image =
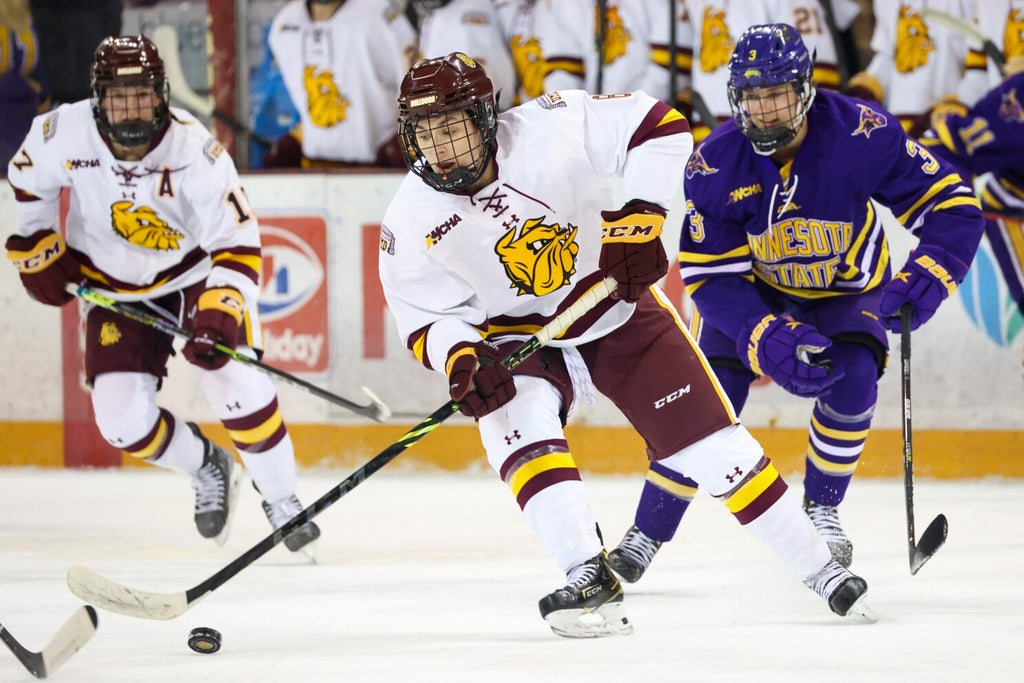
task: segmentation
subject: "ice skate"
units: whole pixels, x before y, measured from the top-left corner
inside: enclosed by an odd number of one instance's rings
[[[235,465],[234,456],[213,443],[202,434],[198,426],[193,423],[187,423],[192,432],[202,441],[204,450],[203,463],[199,470],[192,474],[192,486],[195,492],[195,507],[194,518],[197,529],[203,538],[212,538],[218,546],[223,545],[227,539],[241,480],[241,472]]]
[[[804,580],[805,584],[825,600],[834,613],[843,617],[853,614],[859,615],[871,623],[877,621],[877,617],[864,600],[867,590],[867,582],[862,578],[855,575],[833,558],[816,575]]]
[[[622,586],[609,568],[607,555],[603,550],[600,554],[573,568],[567,575],[567,585],[549,594],[539,601],[540,613],[555,634],[572,638],[583,638],[632,634],[633,628],[624,611]]]
[[[634,524],[627,532],[618,546],[608,553],[608,563],[612,570],[623,580],[630,583],[634,583],[640,579],[648,567],[661,545],[661,541],[656,541],[645,534]]]
[[[819,533],[827,543],[834,559],[845,567],[849,567],[852,562],[852,543],[841,526],[838,515],[837,507],[821,505],[817,504],[805,497],[803,507],[806,513]]]
[[[295,495],[289,495],[273,503],[269,503],[264,500],[261,504],[270,523],[274,529],[279,529],[302,511],[303,507]],[[314,522],[310,521],[293,530],[284,540],[285,545],[291,552],[302,551],[311,561],[316,562],[314,541],[320,536],[320,530]]]

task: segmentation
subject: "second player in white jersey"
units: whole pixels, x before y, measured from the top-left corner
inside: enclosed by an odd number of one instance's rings
[[[281,9],[272,22],[268,42],[293,103],[300,114],[302,155],[308,159],[361,164],[375,164],[383,148],[394,136],[394,121],[398,114],[393,97],[415,51],[415,34],[407,19],[387,0],[353,0],[319,4],[337,6],[327,19],[315,21],[310,11],[321,11],[315,2],[310,5],[303,0],[294,0]]]

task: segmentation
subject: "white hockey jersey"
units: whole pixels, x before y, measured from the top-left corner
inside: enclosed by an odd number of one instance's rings
[[[933,104],[948,95],[955,95],[963,72],[968,44],[964,36],[943,25],[925,20],[918,11],[926,7],[941,10],[967,20],[972,21],[972,0],[874,0],[875,26],[870,48],[876,53],[866,71],[882,85],[885,107],[902,119],[927,113]]]
[[[495,0],[494,5],[499,18],[506,44],[511,55],[516,77],[517,87],[512,104],[524,103],[544,93],[544,61],[535,28],[535,17],[538,0]]]
[[[668,207],[678,189],[693,140],[681,114],[643,93],[598,97],[576,90],[546,94],[499,116],[496,159],[499,178],[472,196],[435,191],[410,172],[383,216],[379,263],[381,283],[402,339],[427,367],[443,370],[449,349],[460,341],[479,341],[481,334],[532,334],[600,281],[601,210],[618,209],[611,178],[622,176],[625,199],[638,198]],[[606,300],[582,326],[574,326],[552,345],[574,345],[600,337],[627,321],[635,305]]]
[[[58,231],[61,188],[71,187],[69,211],[66,224],[66,243],[81,261],[92,286],[119,300],[152,299],[206,279],[208,286],[230,286],[239,290],[251,308],[257,303],[261,253],[258,222],[248,202],[230,155],[189,112],[171,107],[172,121],[155,146],[139,162],[117,160],[98,131],[88,99],[36,117],[21,148],[8,165],[8,178],[17,198],[17,233],[26,236],[43,229]]]
[[[302,153],[308,158],[341,162],[370,164],[375,161],[379,147],[397,134],[397,92],[415,51],[415,33],[405,16],[393,8],[390,0],[349,0],[326,22],[312,22],[303,0],[294,0],[280,10],[272,22],[268,42],[292,101],[302,118]]]
[[[781,22],[794,26],[799,32],[809,52],[813,55],[815,67],[814,81],[817,86],[838,89],[840,84],[839,57],[834,38],[829,28],[825,12],[819,0],[763,0],[766,8],[767,20],[774,23]],[[856,0],[830,0],[836,31],[846,31],[861,11]]]
[[[1024,57],[1024,0],[975,0],[975,13],[978,27],[983,33],[1002,53],[1005,61],[1018,57]],[[970,40],[967,61],[967,69],[958,91],[959,99],[970,106],[974,104],[991,89],[999,85],[1003,79],[995,63],[987,57],[979,45]]]
[[[512,106],[515,93],[516,81],[511,55],[506,45],[498,17],[491,0],[454,0],[448,4],[430,11],[421,19],[418,37],[418,51],[421,58],[442,57],[457,51],[465,53],[481,64],[492,82],[495,92],[501,94],[498,100],[499,110],[505,110]]]

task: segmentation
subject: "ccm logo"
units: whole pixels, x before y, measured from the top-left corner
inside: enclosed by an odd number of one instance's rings
[[[685,387],[680,388],[666,396],[657,400],[654,404],[655,409],[659,409],[665,405],[674,401],[678,398],[690,392],[690,385],[686,385]]]

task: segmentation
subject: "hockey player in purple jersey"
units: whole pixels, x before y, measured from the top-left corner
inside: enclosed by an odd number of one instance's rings
[[[687,164],[684,185],[688,201],[679,254],[682,278],[695,305],[693,328],[699,343],[738,413],[743,409],[751,382],[764,375],[794,395],[814,398],[804,480],[804,509],[829,544],[836,561],[849,566],[853,546],[840,525],[837,508],[844,498],[867,435],[888,350],[886,329],[898,332],[900,306],[910,304],[914,329],[927,321],[965,276],[981,238],[983,220],[978,200],[953,167],[939,161],[920,144],[906,136],[897,119],[874,104],[830,92],[814,93],[811,58],[796,29],[786,24],[752,26],[742,35],[731,57],[729,95],[733,116],[698,147]],[[698,485],[652,460],[633,526],[610,556],[612,567],[628,582],[639,579],[662,543],[671,539]],[[889,251],[873,201],[886,206],[921,241],[900,272],[890,278]]]
[[[962,115],[951,114],[933,122],[933,127],[925,133],[920,142],[936,156],[950,161],[966,177],[975,175],[977,193],[986,216],[985,233],[1008,288],[1020,311],[1024,314],[1024,274],[1021,269],[1024,258],[1024,106],[1024,73],[1017,73],[1009,76]]]

